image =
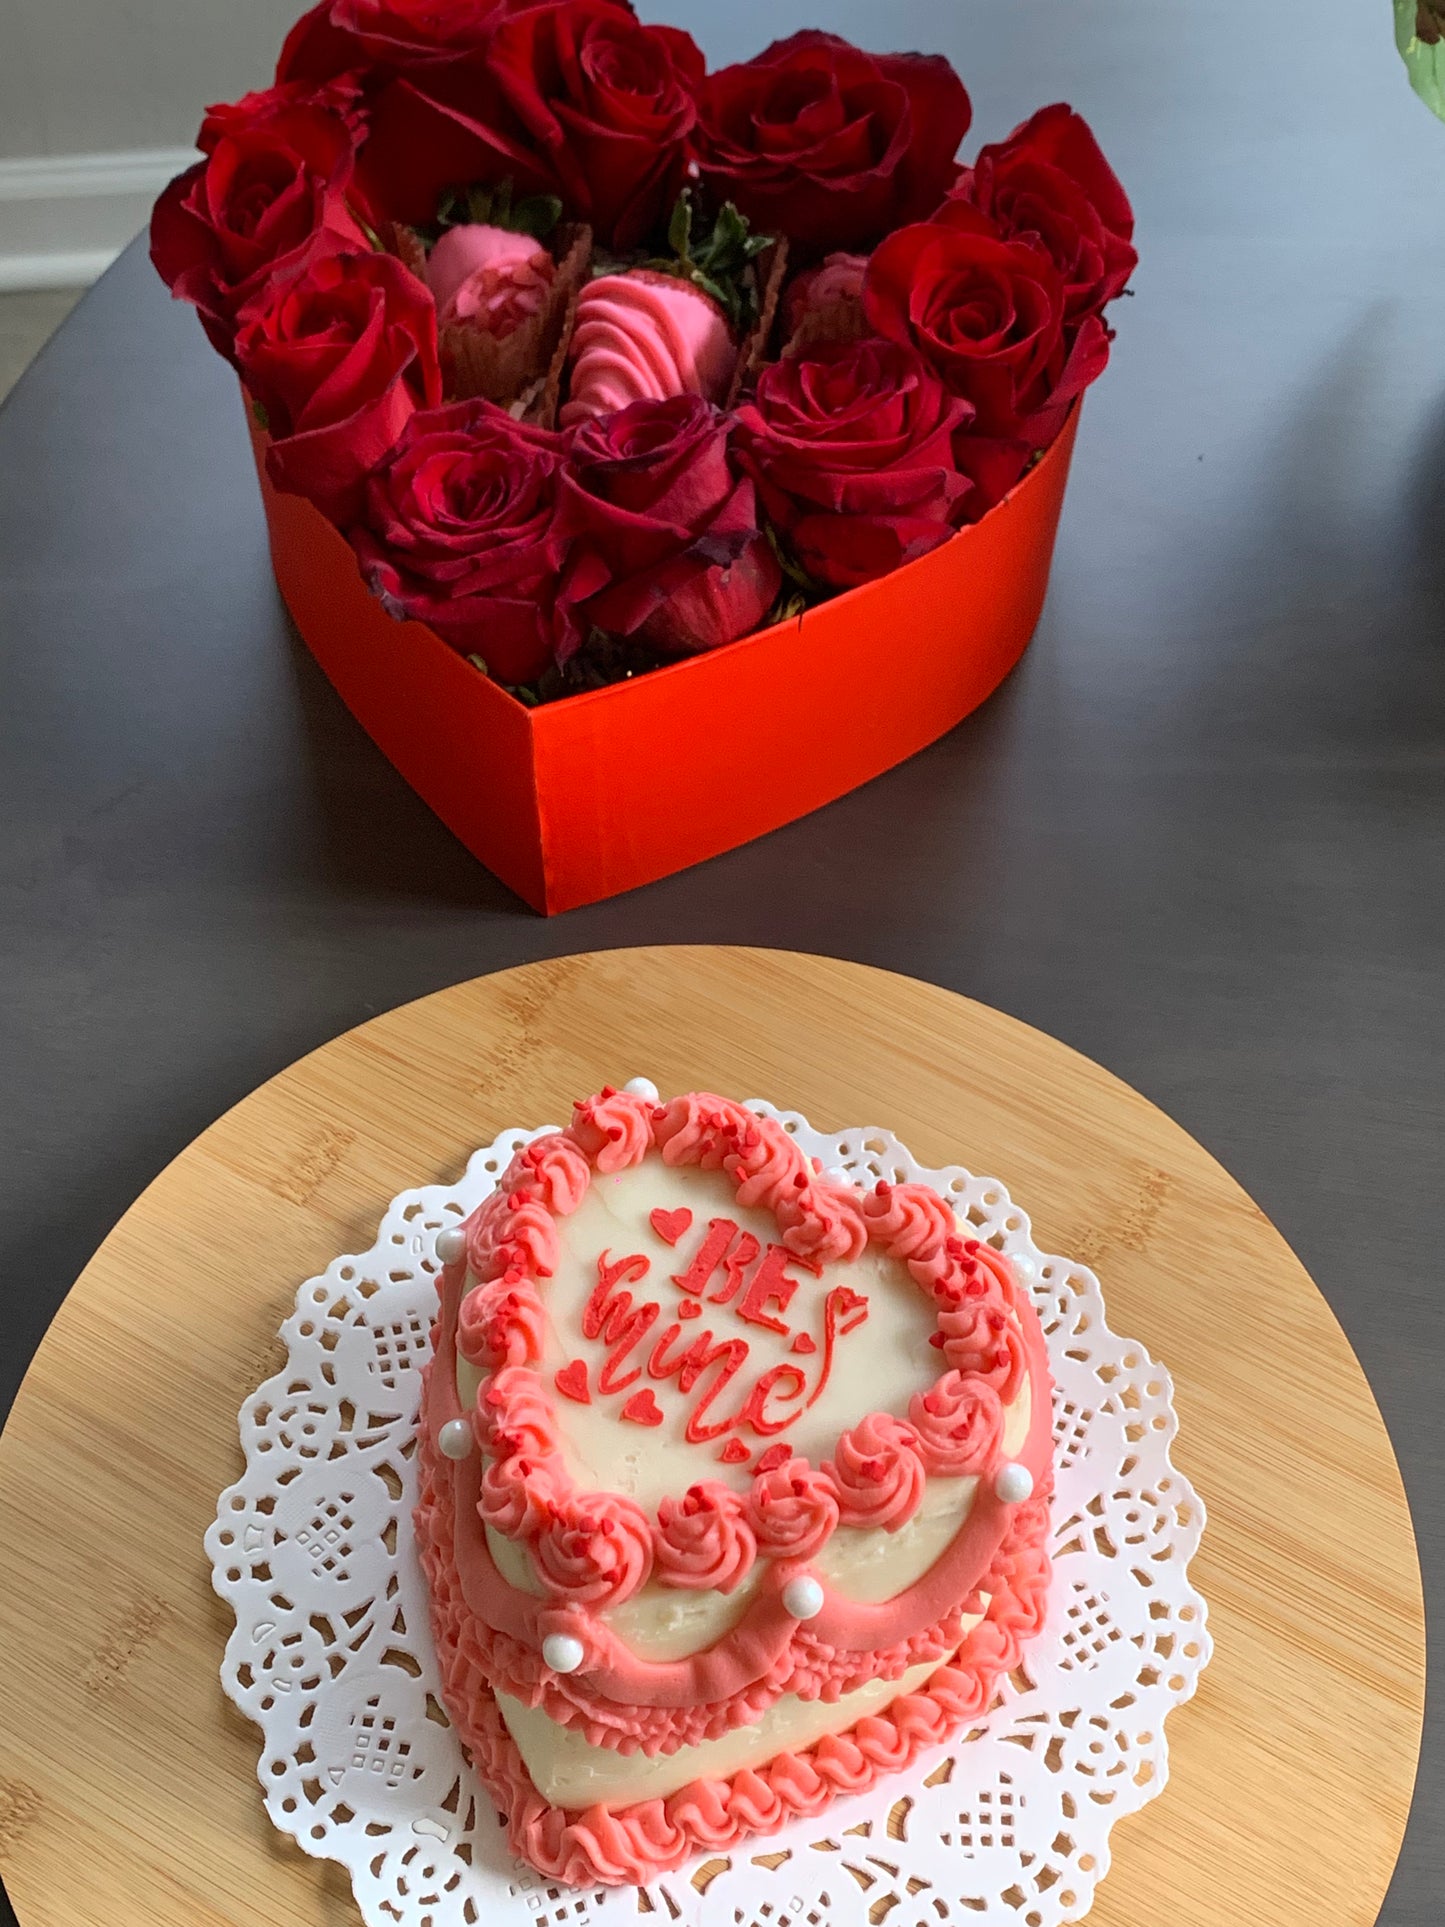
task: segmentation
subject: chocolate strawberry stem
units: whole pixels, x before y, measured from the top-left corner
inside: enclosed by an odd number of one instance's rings
[[[563,211],[562,201],[554,195],[536,194],[513,201],[513,182],[510,176],[497,184],[448,189],[439,202],[436,226],[438,233],[458,225],[483,224],[530,236],[544,242],[557,226]]]
[[[675,206],[667,229],[671,255],[646,261],[647,267],[693,284],[720,305],[734,329],[757,310],[756,276],[750,272],[754,261],[775,243],[773,235],[751,233],[749,222],[730,201],[719,211],[710,230],[694,235],[695,211],[691,189],[684,189]]]

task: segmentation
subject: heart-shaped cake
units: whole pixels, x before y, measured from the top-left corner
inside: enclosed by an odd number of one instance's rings
[[[1001,1254],[973,1238],[945,1199],[916,1183],[862,1190],[826,1179],[779,1124],[713,1094],[659,1101],[649,1086],[581,1101],[567,1130],[528,1143],[466,1225],[441,1237],[440,1307],[420,1418],[421,1497],[416,1517],[447,1707],[522,1856],[546,1875],[572,1883],[633,1883],[857,1791],[980,1715],[1045,1613],[1051,1451],[1050,1375],[1038,1317]]]

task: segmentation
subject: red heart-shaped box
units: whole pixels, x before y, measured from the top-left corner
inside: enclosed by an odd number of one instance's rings
[[[419,622],[395,622],[366,588],[348,542],[305,498],[277,493],[264,472],[265,435],[252,428],[276,579],[300,634],[350,710],[397,769],[474,855],[533,907],[549,915],[623,892],[724,852],[808,813],[897,764],[943,735],[990,694],[1018,662],[1041,612],[1078,417],[1078,409],[1030,473],[985,517],[924,558],[763,632],[642,676],[534,709],[521,704]]]

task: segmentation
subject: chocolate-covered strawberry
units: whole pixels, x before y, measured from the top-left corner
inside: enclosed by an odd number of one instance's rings
[[[570,356],[569,397],[560,415],[564,425],[573,426],[644,400],[662,400],[692,393],[714,403],[724,400],[737,364],[740,337],[757,313],[755,258],[771,245],[770,237],[751,234],[747,223],[729,204],[703,238],[694,240],[692,198],[686,191],[679,199],[669,229],[670,255],[602,274],[588,284],[579,300]]]

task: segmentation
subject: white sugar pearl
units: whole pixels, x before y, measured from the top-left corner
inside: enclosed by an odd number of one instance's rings
[[[796,1620],[807,1620],[816,1616],[822,1609],[824,1602],[824,1593],[821,1585],[814,1577],[802,1576],[790,1580],[783,1589],[782,1600],[786,1611]]]
[[[660,1094],[657,1086],[647,1078],[638,1077],[630,1080],[624,1086],[625,1092],[653,1104],[658,1103]]]
[[[572,1635],[555,1633],[545,1636],[541,1652],[545,1663],[554,1673],[569,1674],[578,1670],[582,1665],[585,1655],[581,1641]]]
[[[436,1254],[444,1265],[453,1263],[464,1256],[466,1249],[466,1234],[460,1226],[452,1226],[444,1229],[437,1234],[435,1244]]]
[[[465,1459],[471,1452],[474,1442],[472,1427],[467,1419],[458,1417],[447,1422],[440,1428],[437,1441],[442,1454],[455,1461]]]
[[[1004,1465],[997,1474],[994,1484],[994,1491],[999,1500],[1007,1504],[1021,1503],[1029,1498],[1033,1490],[1034,1480],[1027,1467],[1019,1462],[1011,1462]]]

